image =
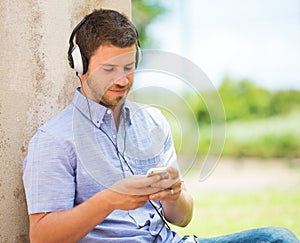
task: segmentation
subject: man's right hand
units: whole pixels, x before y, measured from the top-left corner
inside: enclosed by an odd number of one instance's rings
[[[134,175],[125,178],[117,182],[107,189],[110,193],[111,198],[110,199],[113,209],[132,210],[138,208],[142,206],[146,203],[149,198],[149,194],[155,193],[161,190],[160,188],[151,187],[151,185],[158,182],[161,178],[159,175],[150,177],[143,175]]]

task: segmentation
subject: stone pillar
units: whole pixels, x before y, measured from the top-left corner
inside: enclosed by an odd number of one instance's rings
[[[0,101],[0,230],[0,242],[17,242],[29,242],[28,233],[28,220],[27,209],[22,182],[22,162],[27,152],[27,143],[40,125],[53,116],[70,102],[75,88],[79,83],[73,71],[69,68],[67,58],[68,42],[69,36],[74,26],[89,12],[100,7],[116,9],[129,16],[131,15],[131,0],[92,0],[88,1],[74,0],[22,0],[1,0],[0,5],[0,50],[0,64],[1,78]]]

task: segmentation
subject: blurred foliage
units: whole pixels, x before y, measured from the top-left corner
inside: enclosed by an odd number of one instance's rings
[[[154,41],[152,37],[147,34],[147,28],[150,23],[157,17],[161,15],[167,11],[163,4],[158,0],[132,0],[132,20],[136,27],[138,31],[139,35],[139,39],[140,43],[143,48],[149,48],[153,46]]]
[[[257,86],[249,80],[245,79],[237,82],[226,76],[218,90],[218,92],[222,100],[225,110],[227,123],[226,127],[226,138],[222,155],[224,156],[243,157],[254,157],[269,158],[273,157],[288,158],[300,158],[300,91],[294,90],[283,90],[272,92]],[[186,99],[192,108],[201,131],[201,137],[198,152],[199,155],[204,156],[211,145],[211,123],[216,123],[211,118],[214,113],[207,108],[207,98],[209,95],[203,93],[199,95],[186,95]]]
[[[226,76],[218,90],[218,91],[223,103],[226,115],[226,119],[228,122],[236,120],[250,120],[288,114],[295,110],[300,110],[300,91],[295,90],[291,90],[272,92],[257,86],[250,80],[244,79],[237,82]],[[199,124],[207,124],[211,121],[209,112],[204,102],[201,98],[193,96],[193,98],[189,98],[198,120]]]
[[[255,119],[265,117],[269,115],[269,110],[271,98],[271,93],[266,90],[256,86],[249,80],[241,80],[240,82],[236,83],[229,78],[225,78],[219,90],[220,95],[223,102],[226,114],[227,121],[239,119]]]
[[[279,91],[274,94],[271,98],[270,105],[269,107],[270,115],[283,114],[287,114],[293,110],[300,110],[300,92],[295,90],[290,90],[288,91]]]

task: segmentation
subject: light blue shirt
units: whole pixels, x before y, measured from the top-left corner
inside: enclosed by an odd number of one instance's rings
[[[37,132],[29,143],[28,154],[24,161],[24,174],[23,178],[29,214],[58,211],[70,209],[83,202],[98,192],[105,189],[124,177],[132,174],[130,170],[135,174],[146,174],[147,170],[159,164],[169,166],[178,167],[169,125],[161,113],[155,108],[135,103],[127,100],[122,108],[119,129],[116,128],[113,115],[111,110],[92,101],[87,99],[77,89],[74,96],[73,102],[55,117],[39,128]],[[159,233],[158,242],[180,242],[180,237],[165,226],[158,214],[148,201],[144,206],[134,210],[115,210],[102,222],[93,229],[81,242],[151,242]],[[162,209],[160,202],[154,201],[156,207],[161,213]]]

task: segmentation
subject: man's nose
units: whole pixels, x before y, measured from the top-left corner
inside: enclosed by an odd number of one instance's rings
[[[115,81],[114,83],[119,85],[122,86],[126,86],[129,82],[128,78],[125,72],[123,72]]]

